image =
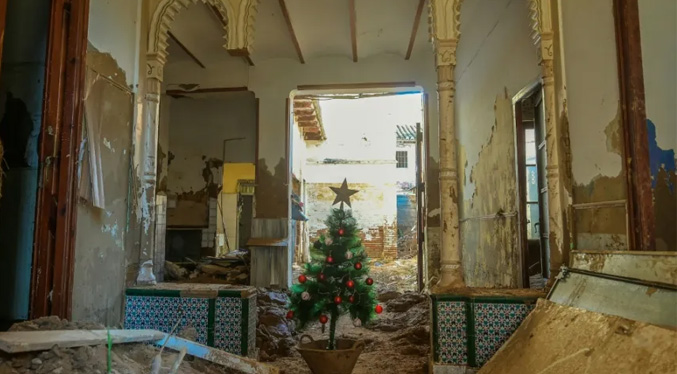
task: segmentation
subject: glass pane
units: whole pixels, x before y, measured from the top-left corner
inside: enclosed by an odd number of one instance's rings
[[[535,204],[527,204],[527,239],[539,239],[539,230],[540,226],[539,221],[539,208],[537,203]]]
[[[538,171],[536,166],[526,166],[527,190],[527,202],[538,202],[539,191],[538,184]]]
[[[526,161],[525,159],[527,165],[531,165],[536,164],[536,149],[535,134],[534,129],[525,129],[525,153]]]

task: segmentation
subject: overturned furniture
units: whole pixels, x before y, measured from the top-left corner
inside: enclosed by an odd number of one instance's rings
[[[257,318],[256,309],[256,290],[251,287],[240,287],[216,284],[160,283],[153,286],[132,287],[126,290],[125,329],[153,329],[169,333],[178,322],[178,331],[193,327],[196,333],[195,340],[199,343],[220,349],[233,354],[251,357],[256,357],[255,339]]]

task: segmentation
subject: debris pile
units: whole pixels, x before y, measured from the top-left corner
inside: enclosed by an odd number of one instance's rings
[[[273,360],[278,357],[288,356],[292,354],[297,343],[295,336],[295,326],[294,322],[286,319],[288,296],[284,291],[263,288],[259,288],[257,296],[257,309],[258,317],[256,345],[259,350],[259,360],[264,362]]]
[[[165,261],[165,280],[170,281],[193,283],[217,283],[222,284],[245,285],[249,285],[250,263],[250,256],[248,251],[244,250],[234,251],[223,257],[208,257],[202,258],[198,261],[189,260],[185,262],[177,262]]]
[[[379,303],[384,306],[384,312],[374,321],[366,326],[355,326],[349,317],[338,321],[337,336],[349,339],[363,340],[366,346],[357,363],[352,374],[372,374],[377,373],[400,374],[419,374],[428,372],[428,357],[430,349],[429,304],[426,296],[411,292],[401,292],[389,289],[379,291]],[[286,357],[281,352],[271,363],[288,373],[303,374],[310,374],[308,367],[294,347],[291,347]],[[326,339],[326,334],[322,334],[321,325],[318,323],[303,332],[317,339]],[[298,336],[291,331],[291,340],[284,340],[284,344],[289,344],[292,340],[298,345]],[[265,297],[259,293],[259,300]],[[265,337],[262,335],[257,335],[257,339]],[[277,304],[283,307],[280,299]],[[267,344],[264,338],[263,344]]]
[[[51,350],[9,355],[0,351],[0,374],[21,374],[25,373],[46,374],[80,374],[103,373],[107,372],[108,351],[106,345],[86,346],[71,348],[62,348],[55,346]],[[111,352],[111,372],[115,373],[136,374],[148,374],[153,358],[161,351],[157,346],[141,343],[131,343],[129,344],[113,344]],[[52,316],[15,324],[11,327],[9,331],[34,331],[57,330],[93,329],[106,329],[102,325],[90,323],[75,323]],[[190,360],[184,359],[180,366],[180,373],[191,374],[204,373],[208,374],[229,373],[233,372],[203,360],[192,357]],[[162,368],[170,368],[177,359],[178,353],[166,350],[162,354]]]

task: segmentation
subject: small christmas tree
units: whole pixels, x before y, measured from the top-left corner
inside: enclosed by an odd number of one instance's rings
[[[366,265],[368,258],[357,234],[357,223],[350,210],[344,209],[344,203],[351,207],[349,197],[359,191],[349,189],[345,180],[340,188],[331,187],[337,196],[333,204],[341,203],[339,210],[334,208],[326,221],[328,232],[314,243],[311,249],[311,262],[305,265],[305,271],[298,279],[298,284],[293,285],[289,311],[286,318],[297,320],[301,329],[309,322],[318,321],[324,325],[330,321],[328,349],[336,349],[335,338],[337,322],[341,315],[349,314],[356,325],[364,324],[373,319],[376,313],[381,313],[383,308],[376,303],[373,279],[368,277],[369,269]]]

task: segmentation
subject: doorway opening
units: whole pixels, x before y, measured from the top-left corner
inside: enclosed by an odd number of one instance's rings
[[[333,208],[334,196],[331,187],[339,187],[345,179],[350,189],[360,191],[351,197],[353,214],[357,220],[363,245],[370,259],[370,269],[376,283],[399,292],[420,290],[423,253],[422,237],[424,200],[423,195],[424,166],[422,157],[425,126],[424,109],[424,92],[410,87],[406,90],[347,92],[295,91],[290,99],[290,148],[289,155],[292,223],[295,239],[293,243],[295,273],[301,271],[301,266],[310,260],[310,245],[326,232],[325,221]]]
[[[520,243],[522,251],[522,270],[524,287],[543,289],[549,276],[549,254],[548,189],[546,176],[547,158],[547,149],[545,129],[545,111],[541,84],[537,83],[522,90],[514,99],[514,107],[516,131],[517,163],[518,193],[520,224]]]

